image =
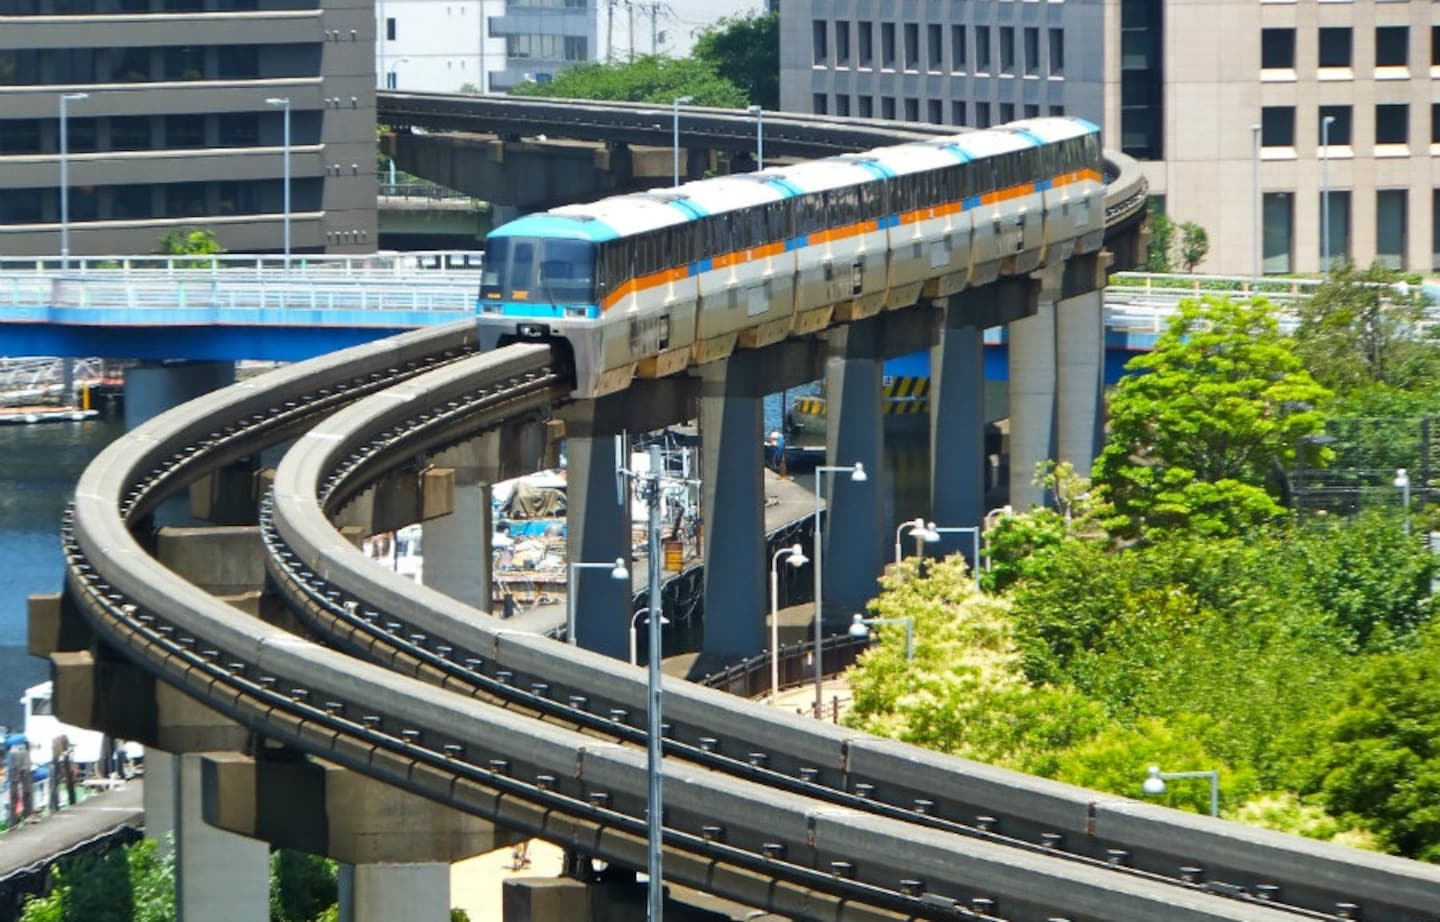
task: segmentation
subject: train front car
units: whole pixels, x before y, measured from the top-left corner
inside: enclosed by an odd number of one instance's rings
[[[589,333],[601,315],[600,300],[605,288],[598,256],[601,245],[618,237],[615,231],[603,222],[579,216],[540,213],[519,218],[492,231],[487,237],[477,312],[479,346],[487,350],[516,341],[553,342],[568,350],[578,377],[592,366],[586,345],[591,339]],[[578,379],[577,387],[583,391],[586,382]]]

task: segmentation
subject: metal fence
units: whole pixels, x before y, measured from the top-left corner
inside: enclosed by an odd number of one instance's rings
[[[1305,437],[1297,447],[1295,463],[1287,474],[1291,503],[1297,510],[1352,514],[1366,508],[1389,506],[1399,508],[1407,502],[1416,509],[1428,503],[1440,472],[1440,447],[1436,443],[1437,417],[1430,416],[1404,418],[1341,418],[1328,420],[1324,433]]]

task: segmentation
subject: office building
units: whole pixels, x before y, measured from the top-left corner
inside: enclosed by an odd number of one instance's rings
[[[276,252],[283,248],[286,108],[290,116],[291,223],[293,252],[373,252],[376,234],[376,185],[373,0],[6,0],[0,8],[0,235],[0,255],[57,255],[62,237],[60,174],[68,173],[68,245],[74,255],[154,253],[160,238],[170,231],[205,228],[229,251]],[[62,110],[67,154],[61,158]]]
[[[1403,0],[1214,0],[1200,4],[1149,0],[973,0],[965,3],[806,0],[782,5],[782,108],[795,110],[981,127],[1038,114],[1071,113],[1102,125],[1106,146],[1140,158],[1154,192],[1175,221],[1194,221],[1207,229],[1212,249],[1199,270],[1227,274],[1316,272],[1328,239],[1330,256],[1424,272],[1440,270],[1440,176],[1434,175],[1434,154],[1440,151],[1440,110],[1433,81],[1440,77],[1440,13],[1435,4]],[[1324,190],[1328,189],[1329,234],[1322,232]]]

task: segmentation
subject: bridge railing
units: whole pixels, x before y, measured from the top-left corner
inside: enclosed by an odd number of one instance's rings
[[[231,278],[236,276],[305,278],[323,276],[365,279],[456,273],[472,276],[481,268],[483,253],[464,249],[363,254],[293,254],[287,271],[283,254],[125,255],[71,257],[68,268],[63,271],[66,277],[96,275],[169,276],[205,273]],[[62,271],[60,257],[0,257],[0,275],[25,274],[52,276]]]

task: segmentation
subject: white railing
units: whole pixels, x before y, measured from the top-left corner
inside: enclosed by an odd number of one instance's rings
[[[1283,314],[1289,306],[1308,299],[1322,283],[1324,279],[1278,278],[1257,279],[1246,277],[1184,274],[1160,274],[1123,272],[1112,275],[1105,291],[1105,323],[1108,328],[1134,333],[1156,334],[1163,333],[1181,301],[1210,295],[1247,298],[1257,293],[1280,307]]]
[[[440,251],[391,252],[360,255],[332,254],[301,254],[292,256],[287,272],[283,256],[275,254],[151,255],[72,256],[65,277],[100,275],[159,276],[190,275],[204,273],[227,277],[237,276],[306,278],[339,276],[363,279],[461,275],[475,276],[481,266],[482,252],[444,250]],[[56,257],[0,257],[0,275],[21,274],[52,276],[61,273],[60,259]]]

